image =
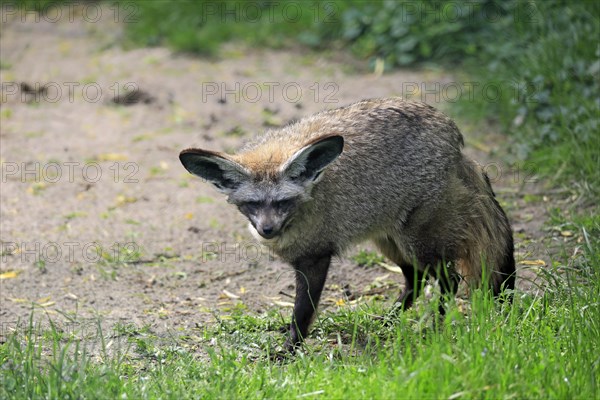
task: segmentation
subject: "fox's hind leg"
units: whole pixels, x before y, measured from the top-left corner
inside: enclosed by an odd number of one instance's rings
[[[395,303],[395,308],[401,310],[405,310],[411,307],[415,299],[419,296],[427,278],[426,274],[414,267],[411,263],[407,262],[402,253],[391,238],[387,237],[385,238],[379,238],[374,240],[375,244],[384,255],[398,265],[402,270],[405,280],[405,286]]]
[[[454,267],[448,267],[448,265],[442,262],[435,272],[435,277],[438,281],[440,289],[441,299],[439,307],[440,316],[445,314],[444,299],[450,299],[454,297],[457,293],[460,281],[460,275],[455,271]]]
[[[394,304],[402,310],[409,309],[413,304],[415,299],[419,296],[425,284],[426,276],[424,273],[415,268],[410,264],[399,264],[405,279],[405,287]]]

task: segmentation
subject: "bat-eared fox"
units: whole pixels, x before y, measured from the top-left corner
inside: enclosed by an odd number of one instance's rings
[[[249,228],[254,236],[292,266],[296,274],[296,298],[286,348],[292,352],[306,336],[322,292],[332,257],[342,254],[349,246],[368,239],[372,240],[382,253],[401,268],[407,283],[396,304],[400,310],[410,307],[430,275],[438,280],[442,295],[455,295],[461,279],[470,285],[487,284],[496,296],[504,289],[515,289],[515,271],[512,231],[508,220],[496,199],[487,176],[480,166],[462,154],[463,137],[453,121],[429,105],[395,98],[363,100],[345,107],[321,112],[276,130],[271,130],[249,143],[234,155],[199,149],[188,149],[180,152],[180,160],[188,171],[214,184],[249,219]]]

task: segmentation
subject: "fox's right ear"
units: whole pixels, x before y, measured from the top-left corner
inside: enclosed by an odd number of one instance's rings
[[[212,183],[222,192],[228,194],[249,178],[249,175],[245,168],[236,162],[219,153],[200,149],[186,149],[181,152],[179,156],[180,160],[183,165],[189,172],[206,180]]]

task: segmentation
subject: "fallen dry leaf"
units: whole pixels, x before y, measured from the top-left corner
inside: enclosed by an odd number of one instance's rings
[[[401,275],[402,271],[401,268],[399,266],[395,266],[382,262],[380,262],[379,265],[380,265],[387,270],[391,272],[398,273],[400,273]]]
[[[44,303],[50,301],[51,297],[50,296],[46,296],[48,297],[41,298],[35,301],[35,303],[39,303],[37,304]]]
[[[22,303],[29,302],[29,300],[28,299],[20,298],[9,298],[9,300],[15,303]]]
[[[0,280],[7,279],[16,278],[22,272],[20,271],[10,271],[0,274]]]
[[[280,301],[274,301],[274,305],[275,304],[282,307],[294,307],[294,304],[290,302]]]
[[[518,263],[522,265],[539,266],[544,266],[546,265],[545,261],[539,259],[537,260],[523,260]]]
[[[224,289],[222,291],[225,296],[231,299],[239,299],[240,297]]]
[[[133,203],[137,202],[138,199],[135,197],[120,195],[119,194],[116,198],[116,207],[121,206],[128,203]]]

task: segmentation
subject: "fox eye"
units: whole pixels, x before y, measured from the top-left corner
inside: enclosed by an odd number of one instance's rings
[[[245,202],[239,207],[247,212],[254,213],[260,208],[261,204],[260,202],[256,201],[247,201],[249,202]]]
[[[288,208],[292,205],[293,201],[294,200],[288,199],[283,199],[285,200],[280,200],[273,203],[273,206],[278,209],[280,210]]]

